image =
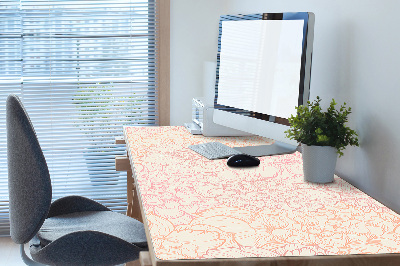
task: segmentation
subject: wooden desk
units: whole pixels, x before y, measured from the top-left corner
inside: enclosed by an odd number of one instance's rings
[[[125,127],[124,134],[130,160],[134,165],[135,181],[139,197],[139,203],[149,243],[149,252],[152,265],[338,265],[400,265],[400,220],[400,216],[343,180],[335,176],[334,183],[321,185],[308,183],[303,181],[301,153],[261,158],[261,166],[253,168],[234,169],[226,166],[226,160],[208,160],[187,148],[188,145],[214,141],[219,141],[229,146],[239,146],[264,144],[267,140],[257,137],[229,138],[210,138],[190,135],[184,127]]]

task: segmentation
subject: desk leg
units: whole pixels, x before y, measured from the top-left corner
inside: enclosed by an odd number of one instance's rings
[[[142,266],[139,259],[137,260],[125,263],[124,266]]]
[[[130,217],[132,217],[133,209],[133,195],[134,191],[133,186],[133,182],[132,171],[128,169],[127,174],[127,211],[126,215]]]
[[[115,161],[115,167],[117,171],[126,171],[127,173],[127,211],[126,215],[130,217],[134,218],[142,222],[143,222],[141,214],[138,196],[137,192],[136,194],[136,189],[132,172],[132,168],[130,164],[129,158],[126,156],[116,156]]]
[[[131,170],[127,170],[127,196],[128,204],[127,215],[141,222],[143,222],[143,220],[141,214],[139,203],[138,194],[136,190],[136,187],[134,183],[134,179]]]
[[[152,266],[150,255],[148,251],[143,251],[141,252],[140,252],[139,256],[140,266]]]
[[[141,251],[139,255],[139,259],[137,260],[126,263],[125,266],[152,266],[151,260],[150,257],[149,252],[145,251]]]

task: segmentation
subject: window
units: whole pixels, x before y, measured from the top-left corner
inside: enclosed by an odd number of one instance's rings
[[[24,0],[9,0],[0,2],[0,163],[0,235],[7,235],[9,230],[5,117],[5,101],[8,94],[15,93],[21,98],[32,120],[49,167],[53,188],[53,200],[68,195],[82,195],[96,200],[117,211],[126,211],[126,173],[115,171],[114,161],[115,155],[125,155],[125,146],[114,144],[116,136],[122,136],[122,125],[154,126],[159,125],[159,100],[160,68],[159,19],[156,0],[108,0],[85,1],[75,0],[50,0],[46,1]]]

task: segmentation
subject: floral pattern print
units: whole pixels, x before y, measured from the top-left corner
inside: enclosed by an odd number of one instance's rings
[[[400,215],[386,207],[350,184],[336,176],[331,184],[316,184],[304,182],[303,178],[301,153],[260,158],[261,162],[260,167],[242,168],[231,168],[226,165],[226,159],[218,160],[209,160],[189,149],[188,145],[217,141],[232,147],[271,143],[268,139],[257,137],[207,137],[192,135],[183,127],[125,127],[124,131],[130,158],[133,163],[138,186],[156,257],[161,260],[219,258],[296,256],[396,253],[400,252]]]

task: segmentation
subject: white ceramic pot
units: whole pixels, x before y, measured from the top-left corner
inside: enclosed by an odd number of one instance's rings
[[[303,169],[304,175],[304,180],[309,182],[318,183],[329,183],[334,181],[334,173],[338,156],[336,148],[329,146],[310,146],[302,144]]]

